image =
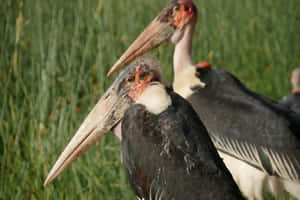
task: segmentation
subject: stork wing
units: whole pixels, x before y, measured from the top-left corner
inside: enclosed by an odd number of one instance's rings
[[[188,98],[201,119],[208,130],[215,145],[218,150],[235,157],[271,175],[279,176],[293,181],[300,182],[300,121],[299,115],[281,107],[273,101],[267,98],[250,91],[231,74],[221,69],[213,68],[205,73],[199,73],[201,81],[205,82],[206,88],[194,88],[194,94]]]

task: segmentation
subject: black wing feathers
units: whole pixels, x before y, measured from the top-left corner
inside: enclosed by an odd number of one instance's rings
[[[207,129],[217,149],[246,162],[261,170],[290,179],[300,181],[300,168],[298,164],[300,161],[300,125],[299,114],[291,111],[271,100],[249,90],[237,79],[231,74],[221,69],[212,68],[204,71],[198,68],[198,75],[201,80],[206,83],[206,88],[194,88],[194,94],[188,98]]]
[[[133,188],[140,198],[151,199],[158,196],[162,199],[243,199],[231,175],[218,155],[211,141],[205,128],[192,108],[183,98],[171,92],[172,104],[167,110],[157,116],[153,115],[146,111],[144,107],[140,105],[135,105],[128,109],[123,120],[122,131],[123,138],[122,147],[125,171]],[[142,189],[141,184],[149,188]]]

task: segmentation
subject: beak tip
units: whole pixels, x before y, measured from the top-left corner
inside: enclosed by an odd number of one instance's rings
[[[111,75],[120,70],[123,66],[127,64],[126,62],[120,62],[120,60],[118,60],[108,72],[107,75],[107,77],[111,76]]]
[[[109,71],[107,74],[107,77],[111,76],[112,74],[119,70],[120,66],[121,65],[114,65]]]
[[[53,179],[53,177],[49,175],[48,175],[43,185],[45,188]]]
[[[43,186],[46,187],[49,183],[49,178],[47,177],[48,178],[44,181]]]
[[[53,179],[57,176],[52,174],[52,173],[49,173],[43,184],[44,187],[46,187],[49,183],[53,181]]]
[[[111,70],[105,75],[108,77],[110,77],[111,76],[113,72]]]

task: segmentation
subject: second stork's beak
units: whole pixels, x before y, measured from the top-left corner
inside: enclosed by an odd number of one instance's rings
[[[107,75],[108,76],[112,75],[113,73],[117,71],[124,66],[129,63],[137,57],[156,47],[165,42],[169,39],[176,29],[172,24],[172,16],[168,11],[170,6],[169,6],[163,10],[145,29],[131,45],[110,70]]]
[[[122,67],[129,63],[137,57],[142,55],[153,48],[157,47],[163,43],[168,41],[174,44],[174,43],[178,42],[183,34],[185,26],[186,25],[192,22],[195,23],[197,18],[197,9],[194,3],[190,0],[173,0],[165,7],[157,17],[153,20],[130,46],[116,63],[110,70],[106,76],[109,76],[118,70]]]

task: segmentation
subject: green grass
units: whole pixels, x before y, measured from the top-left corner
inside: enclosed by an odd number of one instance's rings
[[[100,0],[49,1],[35,0],[3,0],[0,7],[0,90],[2,95],[0,102],[0,199],[133,199],[134,196],[126,182],[120,161],[119,144],[112,134],[108,134],[76,162],[56,180],[44,189],[42,184],[51,167],[86,115],[114,79],[105,77],[106,72],[141,31],[169,1],[112,0],[108,1]],[[193,50],[194,61],[208,61],[217,66],[232,72],[251,89],[276,100],[290,92],[289,75],[293,68],[300,67],[300,0],[253,0],[249,1],[223,0],[195,0],[199,10],[199,17]],[[172,69],[172,46],[165,45],[154,52],[160,59],[166,76],[171,81]]]

